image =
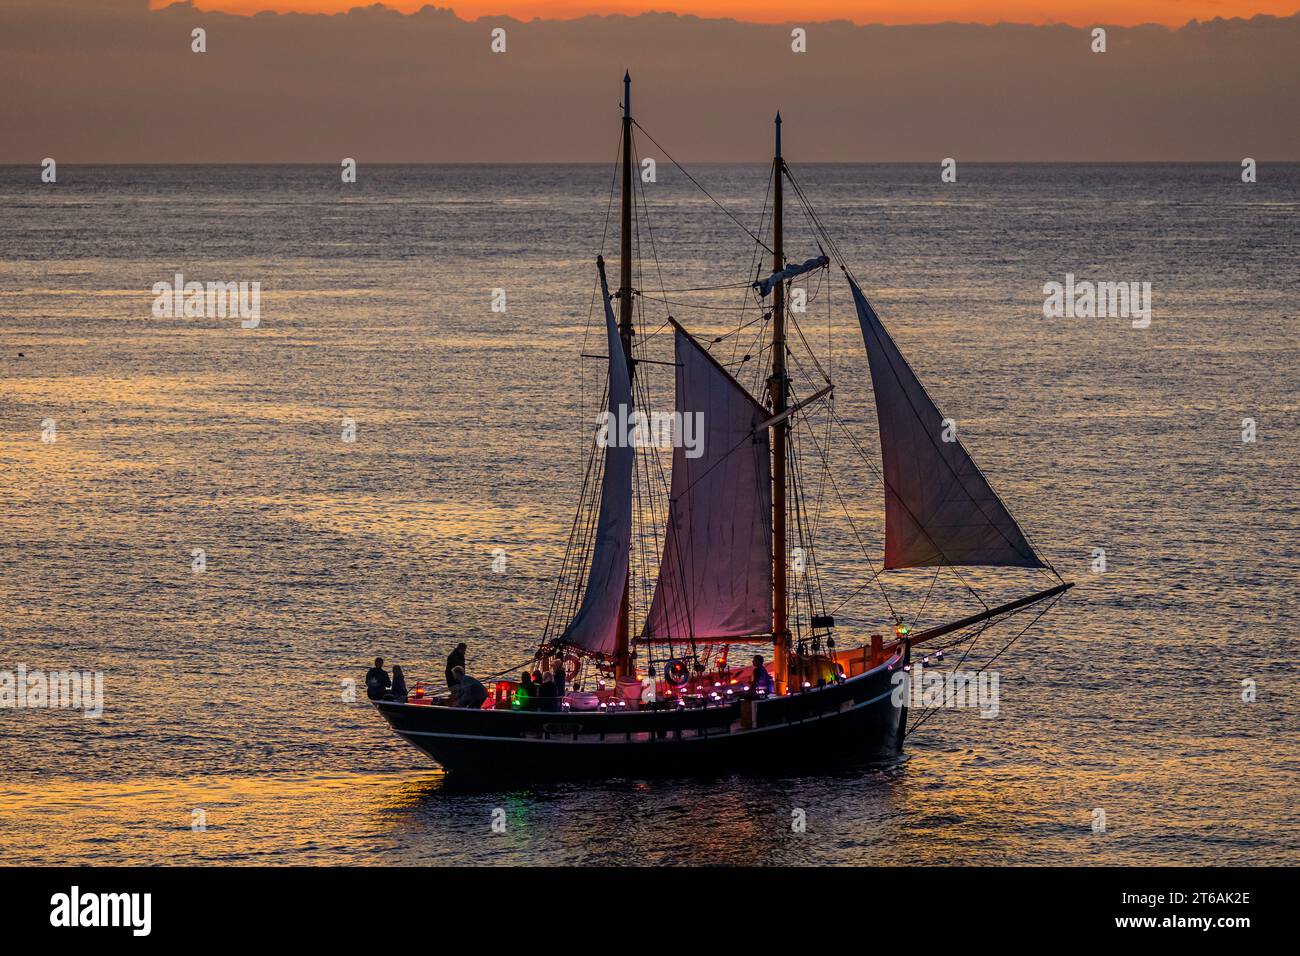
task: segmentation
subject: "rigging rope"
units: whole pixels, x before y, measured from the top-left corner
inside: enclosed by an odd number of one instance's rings
[[[770,253],[771,249],[720,202],[686,169],[633,118],[632,123],[634,127],[641,130],[647,137],[669,160],[680,171],[708,198],[716,205],[752,239]]]
[[[990,666],[1007,650],[1013,645],[1045,614],[1061,599],[1062,595],[1058,594],[1039,610],[1032,620],[1013,637],[991,658],[974,673],[979,675]],[[946,686],[944,705],[928,709],[922,716],[904,735],[904,739],[910,736],[922,726],[939,710],[947,706],[948,699]],[[961,663],[965,661],[974,645],[973,641],[954,670],[958,669]],[[976,636],[976,640],[993,622],[989,620]],[[1025,608],[1021,608],[1007,616],[1004,621]]]

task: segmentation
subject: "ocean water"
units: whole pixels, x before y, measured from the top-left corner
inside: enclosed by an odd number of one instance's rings
[[[60,167],[58,185],[41,185],[37,167],[0,167],[0,669],[102,671],[104,712],[0,708],[0,863],[319,863],[1250,864],[1300,861],[1300,715],[1296,668],[1300,597],[1300,458],[1294,437],[1300,377],[1300,166],[1265,164],[1251,186],[1229,165],[962,165],[957,184],[941,185],[935,166],[798,166],[799,181],[905,353],[990,479],[1057,570],[1079,586],[992,665],[1001,680],[998,716],[957,709],[937,713],[908,740],[907,760],[891,768],[792,778],[777,765],[717,778],[481,788],[447,776],[343,691],[376,653],[435,679],[452,644],[469,642],[471,671],[495,672],[531,655],[547,619],[602,385],[592,293],[612,182],[609,166],[362,167],[356,185],[341,185],[337,167]],[[844,429],[821,427],[837,489],[815,496],[824,587],[844,647],[891,625],[877,589],[862,589],[880,555],[882,496],[868,460],[878,447],[864,353],[843,282],[813,281],[801,327],[833,378]],[[664,161],[639,219],[646,348],[668,346],[657,290],[734,285],[754,278],[754,242]],[[156,318],[151,288],[180,272],[190,281],[260,281],[261,325],[243,330],[235,318]],[[1151,283],[1151,326],[1120,318],[1043,318],[1043,284],[1078,278]],[[916,571],[888,574],[888,592],[923,626],[972,609],[957,582]],[[706,165],[694,173],[749,229],[760,229],[768,169]],[[665,292],[673,316],[708,338],[735,328],[744,291]],[[752,327],[713,346],[748,386],[762,375]],[[819,253],[794,200],[785,207],[790,259]],[[994,597],[1024,592],[1030,578],[979,571],[966,578]],[[981,641],[970,662],[985,662],[1015,631]],[[505,810],[506,833],[491,832],[494,811]]]

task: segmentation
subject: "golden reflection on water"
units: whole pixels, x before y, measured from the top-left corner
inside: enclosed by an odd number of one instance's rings
[[[340,864],[359,865],[506,864],[736,865],[741,864],[829,865],[839,863],[909,865],[1159,862],[1161,841],[1181,839],[1223,859],[1250,863],[1253,835],[1141,802],[1143,782],[1169,786],[1162,776],[1191,770],[1207,777],[1198,799],[1212,801],[1231,784],[1207,761],[1194,769],[1165,762],[1065,771],[1036,757],[926,749],[893,768],[808,777],[721,777],[715,780],[611,781],[540,786],[477,782],[430,770],[399,773],[149,778],[119,783],[59,779],[0,788],[0,815],[9,838],[0,844],[0,864]],[[1097,807],[1105,810],[1105,830],[1094,827]]]
[[[0,816],[12,838],[0,845],[0,864],[365,864],[610,862],[627,864],[684,863],[799,862],[789,849],[802,838],[788,827],[789,810],[773,808],[802,784],[790,780],[759,796],[730,779],[711,783],[653,782],[502,789],[461,782],[437,771],[409,778],[393,774],[142,779],[120,784],[63,780],[0,788]],[[494,819],[505,825],[500,833],[493,829]]]

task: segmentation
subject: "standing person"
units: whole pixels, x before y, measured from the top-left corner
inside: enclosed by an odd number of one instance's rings
[[[551,712],[559,710],[559,702],[553,673],[548,671],[543,674],[540,688],[538,693],[541,710]]]
[[[408,692],[403,670],[400,665],[394,665],[392,678],[390,695],[391,699],[400,702],[406,702],[408,697]]]
[[[564,661],[562,657],[557,657],[554,667],[553,675],[553,679],[556,686],[557,696],[561,701],[566,697],[566,676],[564,666]]]
[[[375,657],[374,666],[367,672],[366,679],[367,695],[370,700],[381,700],[390,687],[391,682],[387,673],[383,668],[384,662],[383,657]]]
[[[541,671],[535,669],[532,673],[533,692],[534,696],[533,709],[542,709],[543,705],[542,701],[540,700],[542,687],[542,676]]]
[[[466,656],[467,644],[463,642],[458,644],[454,650],[448,655],[445,674],[448,688],[455,688],[457,682],[453,672],[456,667],[464,668],[466,663]]]
[[[753,668],[753,674],[751,680],[751,685],[756,696],[761,692],[768,696],[775,694],[775,687],[773,679],[764,666],[764,658],[760,655],[755,655],[752,660]]]

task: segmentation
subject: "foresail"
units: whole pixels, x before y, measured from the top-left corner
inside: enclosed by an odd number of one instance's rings
[[[1015,521],[952,432],[935,405],[856,284],[849,279],[867,351],[879,423],[886,499],[885,569],[940,565],[1043,567],[1042,562]]]
[[[600,277],[607,329],[609,364],[608,410],[611,425],[604,430],[612,436],[606,443],[600,505],[594,545],[586,588],[578,611],[562,636],[562,641],[596,653],[609,654],[614,653],[628,570],[632,522],[632,484],[634,448],[626,442],[614,439],[612,423],[620,420],[620,405],[624,421],[633,413],[629,370],[610,300],[607,282],[602,268]]]
[[[772,612],[771,472],[768,430],[761,426],[769,414],[676,323],[676,410],[682,423],[681,437],[693,439],[694,448],[676,440],[673,455],[669,513],[658,579],[642,638],[651,641],[729,638],[769,632]]]

